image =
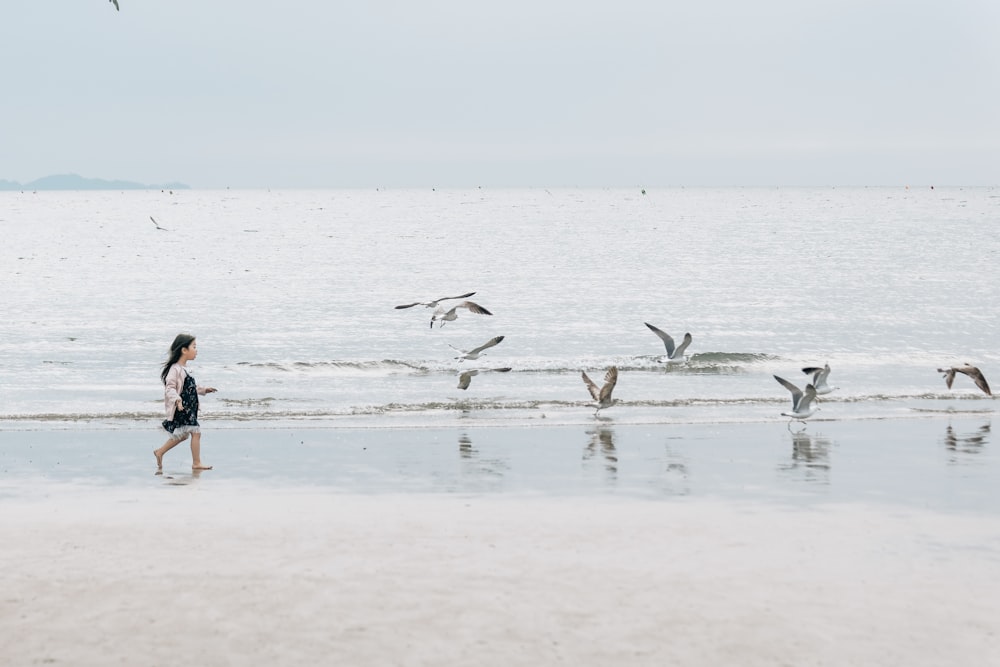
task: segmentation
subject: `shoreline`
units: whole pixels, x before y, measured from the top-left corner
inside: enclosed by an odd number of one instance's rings
[[[698,417],[654,414],[645,409],[615,407],[612,412],[595,417],[592,408],[574,411],[556,410],[546,411],[542,408],[486,407],[459,404],[434,411],[422,410],[394,410],[340,414],[322,412],[295,414],[221,415],[207,410],[202,416],[207,427],[217,430],[355,429],[426,429],[458,427],[518,428],[602,424],[628,426],[675,427],[745,424],[751,425],[786,424],[788,419],[775,414],[786,405],[782,402],[755,415],[722,416],[710,412]],[[160,411],[141,415],[133,413],[106,415],[49,414],[0,416],[0,432],[95,430],[143,431],[156,430],[163,418]],[[986,398],[964,398],[972,402],[986,401],[988,407],[956,408],[953,403],[946,407],[908,406],[899,411],[874,411],[832,416],[814,416],[808,419],[809,424],[869,422],[974,417],[989,417],[1000,414]]]

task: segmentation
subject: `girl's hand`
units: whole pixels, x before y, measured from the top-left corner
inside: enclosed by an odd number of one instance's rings
[[[184,408],[183,403],[181,399],[178,399],[175,401],[176,409],[181,410],[185,409]]]
[[[208,387],[204,390],[206,394],[210,393],[214,393],[218,390],[216,388],[212,387]]]

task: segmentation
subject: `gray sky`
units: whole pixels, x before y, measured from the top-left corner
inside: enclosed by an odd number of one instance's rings
[[[120,0],[120,13],[106,0],[34,0],[5,3],[0,13],[0,50],[4,64],[0,128],[0,178],[25,182],[54,172],[155,183],[178,180],[196,187],[823,185],[1000,185],[1000,3],[995,0],[909,1],[855,0],[613,0],[396,1]]]

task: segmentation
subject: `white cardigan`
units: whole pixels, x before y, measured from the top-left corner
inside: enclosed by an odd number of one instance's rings
[[[169,421],[173,420],[176,409],[176,402],[180,397],[181,390],[183,389],[184,379],[188,374],[184,366],[176,363],[169,368],[165,382],[164,398],[166,418]],[[196,387],[198,395],[206,395],[206,390],[201,387]]]

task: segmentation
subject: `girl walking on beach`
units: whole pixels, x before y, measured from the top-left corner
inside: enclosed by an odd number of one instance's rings
[[[187,371],[186,364],[197,357],[197,346],[195,337],[187,334],[178,334],[171,345],[169,358],[163,365],[161,376],[164,386],[166,419],[162,423],[163,428],[170,434],[168,440],[159,448],[153,451],[157,464],[157,475],[162,471],[162,460],[165,453],[189,437],[191,438],[192,470],[208,470],[213,466],[204,465],[200,458],[200,429],[198,421],[199,396],[217,391],[212,387],[198,387],[194,379]]]

